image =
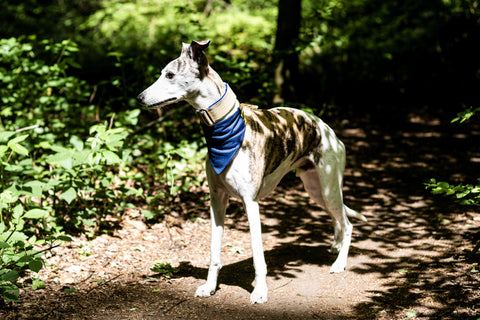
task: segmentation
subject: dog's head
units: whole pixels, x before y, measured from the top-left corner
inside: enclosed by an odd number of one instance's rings
[[[189,44],[183,43],[180,57],[172,61],[162,70],[161,75],[153,84],[137,96],[137,100],[142,104],[150,108],[160,108],[172,103],[184,100],[191,101],[199,94],[199,89],[203,80],[209,74],[209,67],[207,58],[203,52],[209,45],[211,41],[208,40],[204,41],[193,41]]]

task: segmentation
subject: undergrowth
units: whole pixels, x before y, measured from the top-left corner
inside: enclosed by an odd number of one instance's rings
[[[0,39],[0,93],[1,97],[0,146],[0,295],[6,301],[20,301],[20,287],[31,286],[34,290],[45,286],[35,275],[46,265],[42,254],[70,240],[69,234],[81,232],[91,237],[97,232],[106,232],[99,226],[111,216],[120,215],[138,206],[141,200],[145,219],[160,219],[166,207],[182,191],[188,191],[191,186],[204,183],[205,177],[200,174],[206,154],[204,144],[199,138],[187,142],[174,136],[165,137],[161,132],[173,128],[173,121],[166,121],[158,126],[142,126],[140,109],[104,113],[94,101],[96,88],[69,74],[69,70],[78,66],[74,57],[79,48],[71,41],[54,42],[33,37]],[[169,187],[165,192],[161,191],[157,194],[147,189],[152,188],[151,177],[158,183]]]

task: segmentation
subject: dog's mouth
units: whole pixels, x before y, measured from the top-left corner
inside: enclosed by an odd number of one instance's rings
[[[176,101],[177,99],[176,97],[172,97],[172,98],[167,99],[157,103],[156,103],[146,106],[150,109],[156,109],[161,107],[169,103]]]

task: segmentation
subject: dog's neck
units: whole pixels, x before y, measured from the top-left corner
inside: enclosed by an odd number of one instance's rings
[[[225,89],[224,82],[218,74],[209,66],[207,74],[203,78],[194,92],[196,94],[186,99],[195,109],[205,109],[220,99],[223,94]]]
[[[209,90],[202,91],[197,98],[195,107],[197,114],[201,121],[208,148],[209,161],[215,173],[220,174],[226,169],[236,155],[242,144],[246,128],[236,95],[228,85],[222,81],[220,77],[210,69],[212,73],[204,78]]]
[[[217,73],[209,66],[209,71],[202,81],[197,94],[190,99],[186,99],[196,110],[203,123],[210,126],[221,120],[225,119],[234,114],[237,108],[234,107],[239,104],[238,103],[235,95],[230,87],[226,85]]]

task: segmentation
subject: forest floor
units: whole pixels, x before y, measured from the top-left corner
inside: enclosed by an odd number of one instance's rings
[[[334,127],[347,146],[348,162],[345,177],[345,203],[365,215],[369,222],[353,220],[354,232],[346,273],[330,274],[329,269],[335,258],[327,252],[334,237],[329,217],[308,197],[298,179],[290,174],[271,196],[261,201],[264,247],[268,268],[269,295],[267,304],[251,305],[249,296],[254,278],[247,219],[239,202],[231,201],[223,245],[223,268],[220,273],[218,291],[211,298],[194,298],[196,287],[204,283],[209,262],[209,220],[206,214],[208,203],[199,192],[186,195],[180,207],[198,217],[195,221],[171,217],[158,224],[148,225],[133,214],[124,216],[114,231],[88,240],[83,237],[75,237],[73,242],[54,250],[46,256],[49,264],[38,276],[47,283],[43,290],[22,289],[21,301],[0,311],[0,319],[428,319],[480,319],[480,277],[479,254],[469,254],[480,238],[480,213],[477,207],[463,207],[444,197],[431,195],[423,185],[432,177],[447,181],[471,181],[480,174],[479,129],[468,126],[453,125],[434,119],[427,120],[413,116],[405,125],[372,126],[369,121],[345,122]],[[178,270],[170,280],[149,270],[156,261],[169,262]]]

